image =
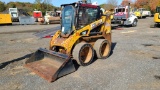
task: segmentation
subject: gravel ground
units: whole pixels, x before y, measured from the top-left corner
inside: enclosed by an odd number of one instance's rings
[[[109,58],[105,59],[98,59],[90,65],[85,67],[80,66],[76,72],[70,74],[63,77],[52,83],[49,83],[45,80],[41,78],[34,73],[23,67],[24,62],[30,55],[32,53],[40,47],[48,48],[50,39],[46,38],[39,39],[39,38],[33,35],[37,32],[34,30],[43,30],[55,27],[58,25],[42,25],[10,26],[0,26],[0,50],[1,48],[0,57],[0,86],[0,90],[159,90],[160,88],[160,32],[160,28],[149,28],[154,18],[147,18],[145,19],[140,19],[137,27],[122,27],[122,30],[118,30],[116,29],[112,30],[112,52]],[[17,33],[17,31],[23,31]],[[9,33],[13,31],[14,33]]]
[[[53,24],[47,25],[17,25],[17,23],[15,22],[13,22],[13,25],[10,25],[0,26],[0,34],[4,34],[17,33],[33,32],[37,32],[42,31],[48,29],[50,29],[54,27],[59,26],[58,24],[54,24],[53,26]]]

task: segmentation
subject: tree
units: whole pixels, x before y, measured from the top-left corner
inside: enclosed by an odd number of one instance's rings
[[[52,4],[51,6],[51,0],[44,0],[41,4],[41,10],[43,15],[45,15],[46,11],[53,11],[54,7],[55,8]]]
[[[131,0],[123,0],[121,4],[122,6],[126,6],[130,3],[132,3]]]
[[[135,5],[137,8],[144,8],[144,6],[150,6],[148,4],[150,0],[136,0]]]
[[[50,10],[51,3],[50,5],[51,1],[52,0],[44,0],[44,2],[42,2],[46,5],[46,9],[49,10]]]
[[[35,0],[35,9],[40,10],[41,10],[41,4],[42,0]]]
[[[0,0],[0,12],[7,11],[8,11],[8,8],[16,8],[17,7],[19,9],[23,9],[24,10],[31,15],[33,14],[33,10],[35,9],[40,10],[43,12],[44,15],[47,10],[49,11],[53,11],[55,7],[56,8],[59,10],[60,10],[60,7],[56,7],[51,4],[51,0],[35,0],[35,2],[33,3],[26,2],[22,2],[16,1],[18,2],[11,2],[13,1],[6,3],[8,4],[6,4]]]
[[[107,0],[107,4],[105,4],[104,8],[105,6],[105,9],[111,10],[109,9],[114,9],[118,4],[118,0]]]
[[[135,3],[135,7],[140,8],[145,8],[152,11],[153,12],[155,12],[156,6],[160,6],[160,0],[136,0]]]
[[[5,9],[5,3],[4,3],[0,1],[0,12],[3,12]]]
[[[16,8],[16,6],[15,2],[9,2],[8,4],[7,2],[7,7],[10,8]]]
[[[150,0],[149,3],[150,8],[152,11],[156,9],[156,6],[160,6],[160,0]]]

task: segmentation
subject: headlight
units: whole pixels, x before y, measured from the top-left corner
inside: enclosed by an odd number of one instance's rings
[[[75,7],[77,7],[78,6],[76,2]]]

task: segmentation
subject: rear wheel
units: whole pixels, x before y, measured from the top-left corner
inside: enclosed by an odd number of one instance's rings
[[[74,59],[76,60],[79,65],[86,66],[92,63],[94,55],[94,51],[92,45],[85,43],[80,43],[78,44],[77,44],[73,50],[72,54]]]
[[[141,17],[144,18],[146,18],[146,16]]]
[[[137,25],[137,20],[135,18],[132,24],[132,27],[136,27]]]
[[[95,51],[97,56],[97,58],[102,59],[106,58],[110,55],[111,47],[111,46],[108,40],[104,39],[99,39],[95,42],[94,47]]]

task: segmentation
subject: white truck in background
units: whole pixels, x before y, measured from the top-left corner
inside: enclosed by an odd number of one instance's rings
[[[9,13],[11,16],[12,21],[17,21],[18,22],[19,21],[19,17],[18,10],[17,8],[9,8]]]
[[[143,15],[147,17],[151,17],[151,12],[147,10],[144,8],[139,8],[139,10],[142,14]]]
[[[135,27],[137,26],[138,19],[133,13],[132,11],[131,13],[130,4],[127,6],[119,6],[114,9],[114,13],[112,23],[114,24],[125,25]]]

